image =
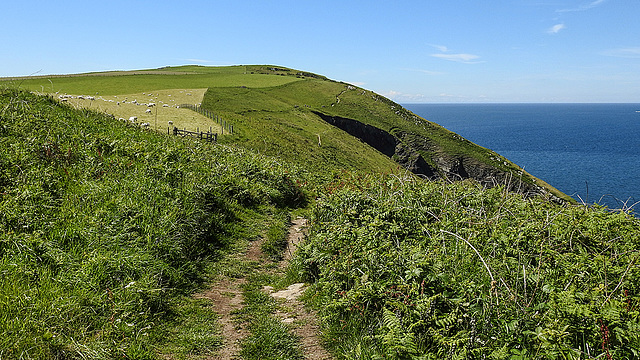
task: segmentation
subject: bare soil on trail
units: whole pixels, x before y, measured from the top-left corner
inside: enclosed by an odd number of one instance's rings
[[[304,292],[306,287],[301,283],[297,284],[293,284],[286,289],[270,294],[277,299],[284,299],[287,307],[290,311],[276,314],[281,318],[284,323],[292,324],[294,333],[300,337],[305,360],[328,360],[333,359],[321,344],[320,335],[320,329],[315,312],[306,308],[297,298]],[[281,268],[286,266],[300,243],[304,238],[307,223],[307,219],[299,218],[293,221],[288,234],[288,246],[285,252],[284,260],[279,265]]]
[[[246,283],[246,278],[229,278],[225,277],[217,282],[207,291],[194,296],[198,298],[205,298],[211,300],[215,310],[220,316],[219,321],[224,342],[223,347],[216,356],[208,357],[207,360],[233,360],[240,359],[240,342],[250,334],[242,323],[234,319],[234,311],[242,309],[243,299],[241,286]],[[277,312],[276,316],[280,317],[284,323],[289,324],[295,334],[300,337],[304,358],[308,360],[331,360],[332,358],[326,350],[322,347],[320,337],[320,329],[314,312],[306,308],[298,299],[306,288],[304,284],[292,284],[287,289],[276,292],[270,287],[265,287],[264,291],[269,293],[276,299],[282,303],[287,311]],[[299,243],[303,240],[307,221],[302,218],[297,218],[292,223],[287,236],[288,244],[283,261],[279,262],[277,271],[283,271],[288,264]],[[246,260],[262,262],[269,261],[262,253],[261,249],[262,239],[251,242],[244,256]]]

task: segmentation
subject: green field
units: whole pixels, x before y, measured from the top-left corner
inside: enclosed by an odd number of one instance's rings
[[[6,79],[13,85],[32,91],[44,93],[58,93],[96,95],[114,95],[138,93],[169,89],[186,89],[239,86],[256,87],[270,87],[296,81],[297,77],[286,77],[274,76],[264,73],[263,67],[251,66],[216,67],[184,66],[143,71],[96,73],[56,76],[48,76]]]

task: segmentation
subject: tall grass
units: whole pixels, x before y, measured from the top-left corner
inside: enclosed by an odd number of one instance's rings
[[[247,233],[243,224],[256,214],[274,207],[295,207],[306,202],[303,191],[294,179],[298,171],[263,157],[236,148],[186,141],[141,130],[95,112],[75,110],[52,99],[10,89],[0,89],[0,251],[0,358],[43,359],[68,358],[153,358],[160,333],[159,324],[172,314],[172,300],[198,287],[206,278],[205,267],[219,257],[220,251]]]

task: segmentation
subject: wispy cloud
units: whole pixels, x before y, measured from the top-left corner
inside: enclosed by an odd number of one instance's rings
[[[405,68],[401,70],[403,70],[413,72],[417,72],[422,73],[427,75],[431,75],[435,76],[436,75],[441,75],[445,73],[441,72],[422,69],[406,68]]]
[[[602,55],[615,57],[628,58],[640,58],[640,47],[629,47],[627,48],[610,49],[603,52],[602,51]]]
[[[434,44],[428,44],[431,46],[435,48],[441,52],[448,52],[449,50],[447,46]]]
[[[560,23],[562,24],[557,24],[553,26],[547,30],[547,33],[552,34],[556,34],[560,32],[562,30],[566,28],[565,24],[564,24]]]
[[[211,63],[211,61],[207,60],[199,59],[195,59],[191,58],[189,59],[185,59],[186,61],[196,63]]]
[[[429,45],[439,50],[442,53],[432,54],[430,56],[450,61],[458,62],[462,63],[471,64],[479,63],[482,61],[475,61],[481,57],[473,54],[462,53],[452,54],[454,53],[449,53],[450,51],[448,47],[441,45],[437,45],[431,44]]]
[[[480,63],[480,61],[476,61],[474,60],[481,58],[477,55],[463,53],[455,54],[446,54],[442,53],[444,54],[431,54],[432,57],[434,57],[450,61],[458,62],[462,63],[471,64]]]
[[[399,91],[391,90],[386,92],[382,92],[381,95],[398,102],[403,103],[407,103],[424,102],[428,100],[423,94],[410,94],[401,92]]]
[[[555,12],[577,12],[589,10],[598,6],[607,1],[608,0],[597,0],[584,4],[574,8],[560,9]]]

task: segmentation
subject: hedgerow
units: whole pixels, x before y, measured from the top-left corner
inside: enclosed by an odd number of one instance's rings
[[[320,310],[327,340],[341,359],[546,359],[639,358],[640,351],[640,221],[627,213],[570,205],[559,205],[542,198],[526,198],[500,188],[484,189],[474,182],[446,183],[421,181],[408,176],[357,176],[346,173],[325,188],[325,195],[317,200],[308,240],[297,256],[296,267],[313,285],[309,297]]]

